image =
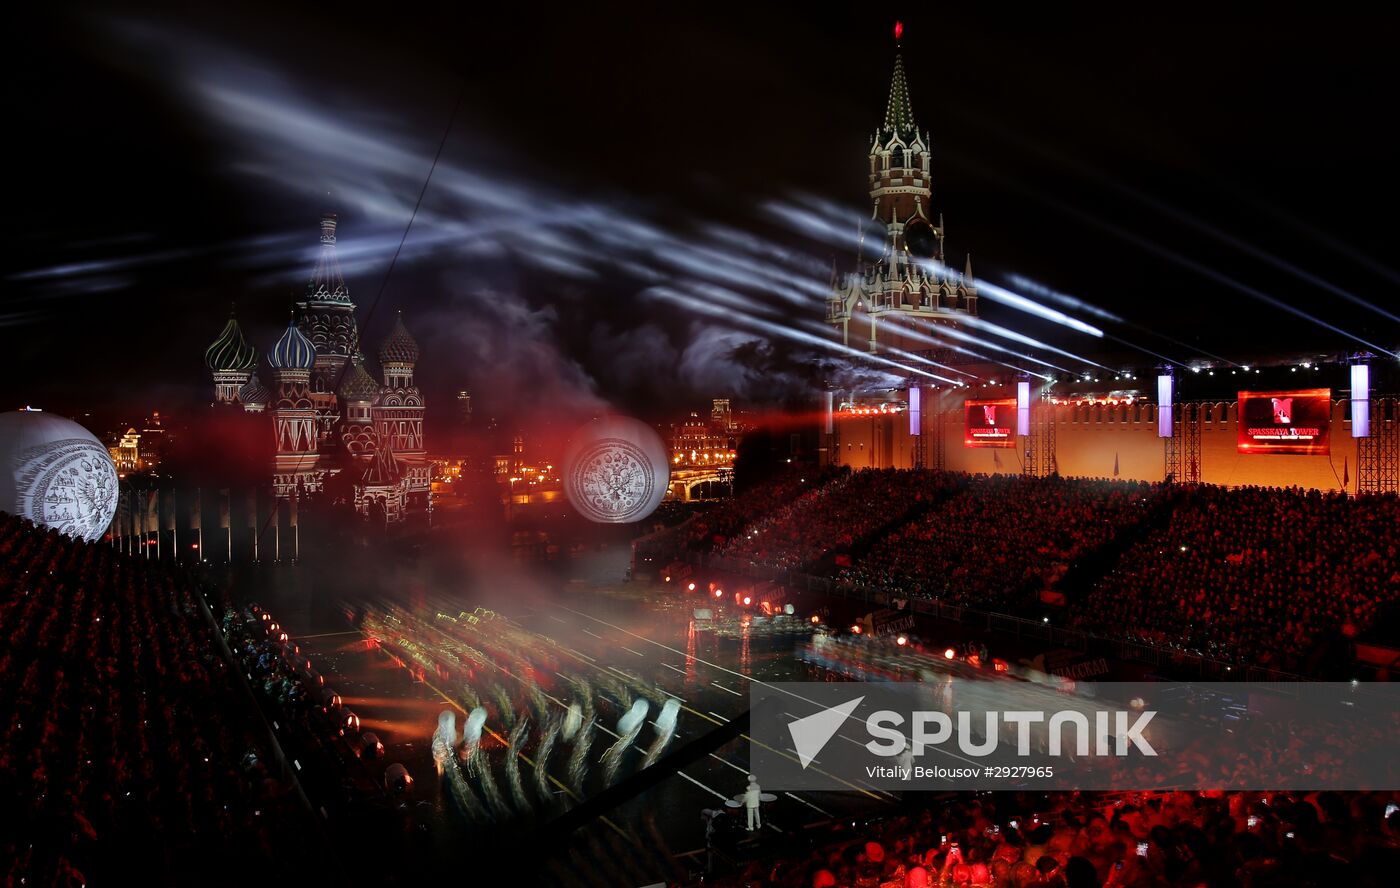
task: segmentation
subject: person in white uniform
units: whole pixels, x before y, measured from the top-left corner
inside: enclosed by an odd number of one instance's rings
[[[747,830],[752,831],[761,828],[761,817],[760,813],[761,793],[760,787],[754,775],[749,775],[747,788],[743,794],[743,800],[747,816]]]

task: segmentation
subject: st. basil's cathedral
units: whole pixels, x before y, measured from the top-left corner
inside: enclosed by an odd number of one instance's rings
[[[267,416],[275,444],[273,464],[269,469],[276,498],[290,499],[326,491],[328,483],[342,489],[360,514],[393,524],[429,511],[431,472],[423,437],[424,400],[413,379],[420,348],[399,317],[378,350],[379,379],[368,371],[361,348],[356,313],[336,255],[337,215],[328,212],[321,217],[321,251],[304,299],[298,301],[287,328],[265,357],[270,385],[260,380],[256,350],[247,341],[233,316],[205,352],[205,363],[213,375],[216,404]]]

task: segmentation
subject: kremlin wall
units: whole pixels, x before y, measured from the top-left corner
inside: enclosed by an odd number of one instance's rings
[[[1033,408],[1032,436],[1015,436],[1011,447],[966,446],[963,402],[969,399],[1016,398],[1013,385],[987,389],[922,389],[919,425],[923,440],[912,434],[907,394],[902,400],[885,402],[886,413],[879,413],[879,404],[860,404],[854,410],[833,410],[826,451],[828,463],[859,468],[908,468],[919,464],[932,468],[986,474],[1023,474],[1029,451],[1034,473],[1082,477],[1110,477],[1157,482],[1167,479],[1169,442],[1174,440],[1184,456],[1176,480],[1225,485],[1299,486],[1324,490],[1358,490],[1358,439],[1351,437],[1350,402],[1333,391],[1325,454],[1249,453],[1240,451],[1237,401],[1188,402],[1175,404],[1174,439],[1158,438],[1157,407],[1149,396],[1129,403],[1037,403]],[[1373,438],[1394,444],[1396,437],[1396,398],[1376,398],[1371,400]],[[1192,424],[1198,429],[1199,455],[1195,474],[1186,458]],[[1053,459],[1045,459],[1045,422],[1053,419]]]

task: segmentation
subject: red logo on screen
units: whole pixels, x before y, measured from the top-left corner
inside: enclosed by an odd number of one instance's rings
[[[1292,407],[1293,403],[1293,398],[1271,398],[1273,407],[1273,418],[1275,423],[1280,424],[1290,424],[1292,420],[1293,411]]]
[[[982,408],[984,415],[984,421],[987,426],[992,427],[996,425],[996,405],[983,405]]]

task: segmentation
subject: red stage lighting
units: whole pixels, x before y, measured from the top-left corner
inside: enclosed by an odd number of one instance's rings
[[[751,596],[743,596],[742,603],[747,606],[747,605],[751,604]]]
[[[908,642],[907,637],[903,635],[899,635],[896,639],[896,644],[900,646],[905,646]]]
[[[859,635],[862,631],[861,627],[857,624],[852,626],[851,629],[852,633]]]
[[[687,586],[687,591],[694,591],[697,585],[693,582],[690,582]]]
[[[812,615],[810,618],[810,622],[815,625],[820,623],[820,617],[817,615]]]
[[[954,648],[948,647],[944,652],[945,659],[952,660],[956,658],[956,652]]]

